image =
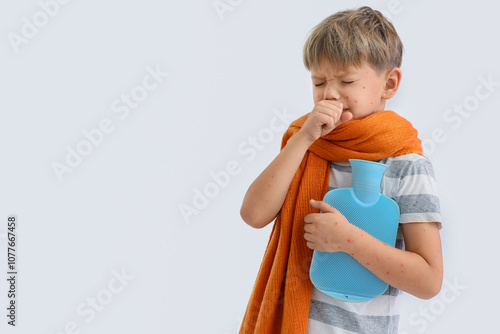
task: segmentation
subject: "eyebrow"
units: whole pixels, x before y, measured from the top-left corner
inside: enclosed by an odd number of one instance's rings
[[[350,74],[353,74],[353,72],[346,71],[344,72],[338,72],[337,75],[333,75],[333,77],[341,77],[346,76]],[[323,76],[312,75],[311,78],[314,79],[322,79],[325,77]]]

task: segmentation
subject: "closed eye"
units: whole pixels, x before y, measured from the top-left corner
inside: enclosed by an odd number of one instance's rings
[[[322,84],[315,84],[316,87],[322,86],[324,83],[320,83]]]
[[[342,81],[342,83],[347,85],[350,84],[351,84],[355,81]]]

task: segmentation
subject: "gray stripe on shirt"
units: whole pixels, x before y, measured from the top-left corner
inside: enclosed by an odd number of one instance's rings
[[[393,160],[393,158],[386,158],[379,161],[377,161],[388,166],[387,170],[385,172],[384,177],[395,178],[401,179],[407,176],[414,175],[429,175],[435,179],[434,170],[432,164],[428,159],[424,158],[416,160]],[[330,166],[336,171],[344,173],[352,173],[352,167],[349,165],[337,164],[333,162],[330,162]]]
[[[430,161],[426,159],[420,159],[415,161],[405,160],[394,160],[385,163],[389,166],[385,172],[384,176],[390,178],[397,178],[401,179],[407,176],[414,175],[428,175],[435,179],[434,171],[432,165]]]
[[[433,195],[427,194],[416,194],[412,195],[408,195],[396,196],[393,200],[399,205],[401,214],[412,213],[440,213],[440,203],[439,198]]]
[[[350,164],[348,165],[337,164],[333,162],[330,162],[330,167],[339,172],[348,173],[352,173],[352,168]]]
[[[336,327],[362,334],[378,334],[397,333],[399,319],[399,315],[387,316],[378,316],[360,315],[346,310],[337,306],[315,300],[311,300],[309,318]]]

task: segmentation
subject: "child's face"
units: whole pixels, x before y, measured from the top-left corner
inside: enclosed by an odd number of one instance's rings
[[[349,66],[344,72],[334,68],[326,58],[322,58],[318,66],[314,68],[311,72],[313,87],[313,95],[315,104],[322,100],[336,100],[342,103],[344,111],[350,111],[353,115],[353,119],[360,119],[377,112],[384,110],[386,99],[383,97],[386,86],[386,71],[379,73],[364,61],[360,67]]]

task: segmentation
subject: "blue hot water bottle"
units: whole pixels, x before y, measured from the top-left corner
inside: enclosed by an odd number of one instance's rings
[[[400,213],[398,205],[390,198],[380,193],[380,184],[387,165],[374,162],[356,159],[349,159],[352,169],[352,188],[333,189],[325,195],[323,201],[329,204],[343,214],[349,222],[376,238],[391,246],[395,245]],[[383,281],[372,273],[346,252],[324,252],[314,251],[310,271],[310,277],[314,286],[324,293],[336,298],[346,301],[357,302],[370,300],[380,295],[386,291],[388,284]]]

